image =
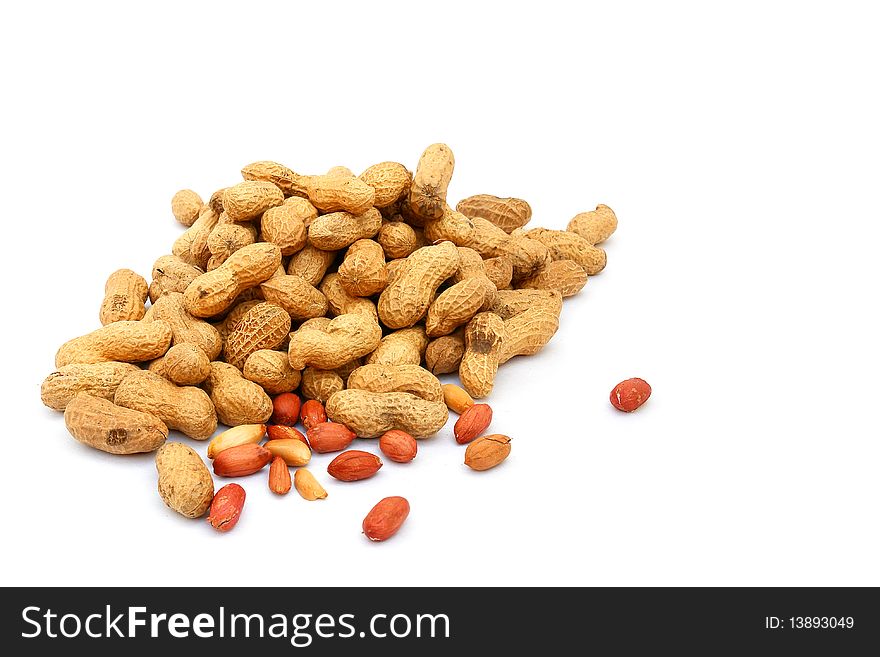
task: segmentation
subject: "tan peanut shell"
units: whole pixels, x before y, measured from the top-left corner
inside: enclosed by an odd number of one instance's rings
[[[164,293],[151,307],[150,321],[161,320],[170,326],[173,338],[172,345],[191,344],[202,349],[210,360],[216,358],[222,349],[222,339],[216,328],[205,321],[190,314],[186,309],[184,303],[184,295],[177,292]]]
[[[198,518],[204,515],[210,506],[214,495],[214,483],[210,472],[200,456],[188,446],[178,442],[168,442],[156,453],[156,466],[158,474],[158,490],[161,497],[168,507],[189,518]]]
[[[249,310],[264,301],[255,299],[242,301],[234,305],[227,315],[223,323],[225,324],[226,336],[235,328],[240,320],[246,315]]]
[[[478,217],[472,219],[475,229],[472,239],[466,245],[480,253],[484,258],[495,257],[506,257],[512,265],[514,279],[530,277],[542,269],[551,261],[550,251],[547,246],[535,240],[530,240],[522,235],[509,235],[489,221]]]
[[[386,263],[386,287],[396,281],[400,275],[404,272],[409,261],[408,258],[397,258]]]
[[[378,210],[374,208],[368,208],[359,214],[343,211],[338,211],[322,215],[312,221],[308,228],[308,241],[314,246],[323,250],[334,251],[347,247],[359,239],[370,238],[377,234],[381,227],[382,217]]]
[[[270,182],[279,188],[285,195],[302,197],[306,196],[304,176],[299,175],[284,165],[271,161],[258,161],[245,166],[241,171],[242,176],[245,180]]]
[[[392,329],[412,326],[424,316],[438,287],[458,270],[460,259],[456,247],[450,242],[444,242],[438,245],[420,248],[410,256],[404,271],[381,293],[378,304],[378,313],[383,324]]]
[[[209,198],[207,205],[218,216],[224,212],[223,203],[223,196],[227,188],[226,187],[215,190]]]
[[[75,363],[94,363],[108,361],[133,362],[145,362],[162,356],[170,346],[172,333],[171,328],[168,323],[161,321],[146,322],[142,321],[118,321],[87,334],[68,341],[61,346],[56,354],[55,362],[56,368]]]
[[[148,286],[145,279],[132,270],[126,269],[120,269],[111,274],[105,285],[105,296],[102,302],[99,315],[102,325],[120,321],[132,321],[142,319],[146,311],[145,304],[148,294]]]
[[[376,305],[373,301],[367,298],[351,296],[345,289],[337,273],[331,273],[326,275],[320,286],[320,290],[327,300],[329,309],[333,315],[352,314],[360,314],[368,316],[378,324],[378,315]]]
[[[114,454],[128,454],[154,451],[164,444],[168,435],[168,429],[163,422],[153,415],[118,406],[111,401],[84,393],[79,393],[68,403],[64,413],[65,424],[69,432],[77,441],[102,451]]]
[[[467,246],[474,238],[475,227],[473,222],[466,216],[446,206],[439,218],[425,220],[424,235],[429,242],[450,241],[459,246]]]
[[[413,327],[397,330],[383,337],[378,347],[368,357],[366,363],[371,364],[398,365],[419,365],[428,345],[428,339],[423,326],[413,326]]]
[[[489,310],[506,320],[530,308],[540,306],[548,309],[558,317],[562,308],[562,295],[558,290],[546,289],[519,289],[515,290],[502,290],[497,292],[495,298]]]
[[[451,283],[458,283],[462,281],[480,276],[485,276],[485,262],[480,254],[476,251],[468,247],[457,247],[460,261],[458,270],[454,274],[451,279]]]
[[[536,306],[528,309],[504,321],[505,335],[499,359],[499,364],[503,364],[515,356],[522,355],[533,355],[542,349],[550,340],[559,328],[559,315],[547,307]]]
[[[375,239],[381,246],[387,259],[405,258],[419,247],[419,241],[414,229],[403,221],[384,221]]]
[[[592,245],[585,239],[573,232],[536,228],[526,232],[525,236],[530,239],[535,240],[547,246],[554,261],[563,260],[570,260],[580,265],[590,276],[600,273],[605,266],[607,261],[605,250]]]
[[[269,395],[275,395],[295,390],[300,384],[302,374],[290,366],[288,357],[286,352],[277,351],[265,349],[261,349],[250,354],[245,362],[243,376],[247,379],[261,386]]]
[[[421,156],[414,175],[409,196],[409,207],[414,214],[425,219],[435,219],[442,216],[446,203],[447,188],[452,176],[454,168],[454,157],[450,148],[446,144],[439,143],[428,146]]]
[[[462,200],[456,205],[456,210],[469,217],[480,217],[492,223],[508,233],[527,224],[532,214],[532,209],[526,201],[516,198],[502,198],[487,194],[478,194]]]
[[[172,254],[178,257],[187,264],[204,269],[210,256],[207,246],[207,237],[216,225],[219,219],[219,213],[209,209],[198,217],[192,226],[177,238],[172,247]]]
[[[463,386],[474,399],[487,397],[493,388],[505,337],[504,321],[495,313],[484,312],[475,316],[465,329],[465,349],[459,370],[459,375]]]
[[[432,373],[418,365],[402,365],[368,364],[355,369],[349,376],[347,382],[347,389],[367,390],[373,392],[408,392],[428,401],[438,402],[443,400],[443,394],[440,382]]]
[[[355,176],[352,170],[345,166],[339,165],[332,167],[326,172],[325,176],[338,177],[351,178],[355,177]]]
[[[193,386],[202,383],[208,376],[210,369],[210,360],[203,350],[194,344],[184,343],[172,346],[164,356],[150,363],[149,370],[179,386]]]
[[[426,332],[429,337],[437,337],[451,333],[458,327],[468,322],[482,309],[492,302],[496,293],[495,285],[483,274],[482,276],[467,279],[453,285],[441,293],[429,307],[426,319]]]
[[[310,176],[305,179],[306,191],[309,199],[314,206],[325,213],[335,213],[341,211],[355,215],[361,215],[373,207],[375,196],[375,190],[363,181],[355,177],[335,175],[325,175],[323,176]]]
[[[343,260],[338,269],[339,282],[351,296],[361,297],[368,297],[378,293],[386,286],[385,256],[381,245],[371,239],[362,239],[355,242],[349,247]]]
[[[217,417],[222,424],[232,427],[244,424],[261,424],[267,422],[271,416],[273,409],[272,400],[259,385],[244,378],[241,372],[235,367],[229,364],[215,361],[211,363],[211,371],[204,385],[216,410]]]
[[[256,241],[256,234],[252,226],[232,223],[223,223],[216,226],[209,236],[207,244],[211,255],[206,266],[207,272],[215,269],[228,259],[232,254],[245,246],[252,244]]]
[[[260,223],[262,240],[276,244],[281,250],[282,256],[290,256],[303,248],[307,240],[306,221],[310,222],[318,216],[317,211],[306,199],[292,197],[281,205],[267,210],[262,216]]]
[[[153,266],[152,275],[152,281],[149,287],[149,299],[154,303],[164,292],[178,292],[183,293],[191,282],[205,271],[189,264],[177,256],[173,255],[165,255],[156,260]]]
[[[399,163],[390,161],[376,164],[368,168],[359,176],[360,180],[373,188],[375,193],[373,205],[378,208],[389,207],[408,192],[412,181],[412,174],[406,167]]]
[[[188,286],[184,295],[184,304],[188,312],[197,317],[209,317],[225,310],[231,306],[240,293],[259,284],[273,276],[281,263],[281,253],[279,247],[270,243],[258,243],[243,247],[233,254],[219,267],[198,277]]]
[[[435,375],[458,372],[465,348],[464,331],[460,329],[454,333],[434,339],[428,344],[425,354],[426,368]]]
[[[153,372],[139,370],[126,375],[118,387],[113,400],[115,404],[154,415],[164,422],[171,429],[175,429],[196,440],[204,440],[210,438],[216,428],[217,422],[214,406],[208,396],[202,389],[192,386],[178,386]]]
[[[324,370],[311,367],[306,367],[302,373],[302,379],[300,387],[300,391],[305,398],[310,399],[315,399],[323,403],[327,401],[331,395],[345,388],[345,383],[343,379],[336,370]]]
[[[375,437],[393,429],[402,430],[417,438],[434,434],[442,428],[448,419],[448,409],[444,402],[430,402],[410,393],[400,392],[376,393],[364,390],[343,390],[332,395],[326,404],[327,415],[330,420],[343,424],[360,437]]]
[[[282,204],[284,200],[283,192],[275,184],[265,181],[244,181],[226,189],[223,194],[222,200],[224,211],[232,221],[245,221],[256,218],[269,209]]]
[[[291,326],[291,318],[285,309],[272,303],[264,302],[253,306],[237,323],[234,329],[230,331],[225,341],[224,354],[226,362],[237,368],[242,369],[248,357],[254,352],[261,349],[273,349],[281,344],[288,336]]]
[[[321,282],[330,266],[334,261],[337,251],[324,251],[307,243],[303,248],[292,256],[287,268],[288,275],[300,275],[311,285],[317,287]]]
[[[41,386],[41,401],[48,407],[62,412],[71,400],[79,393],[86,393],[91,396],[112,401],[119,384],[126,374],[138,370],[137,366],[127,363],[110,361],[97,363],[67,365],[58,369],[45,378]]]
[[[600,204],[594,211],[580,213],[570,220],[566,230],[577,234],[593,246],[606,240],[615,232],[618,222],[616,215],[609,206]]]
[[[578,293],[586,284],[588,279],[587,272],[578,264],[570,260],[556,260],[551,263],[535,276],[522,280],[518,284],[521,288],[545,290],[556,290],[564,297],[568,297]]]
[[[333,319],[323,330],[309,327],[301,327],[291,335],[288,354],[291,366],[295,369],[301,370],[308,366],[326,370],[335,369],[357,358],[367,355],[376,349],[382,337],[382,331],[378,324],[369,316],[361,314],[343,314]]]
[[[296,275],[284,275],[274,277],[261,284],[260,288],[266,300],[284,309],[292,319],[299,321],[325,315],[328,309],[328,302],[324,294],[306,281],[303,277]]]
[[[176,220],[183,225],[189,227],[196,221],[204,204],[200,196],[192,190],[184,189],[175,193],[171,201],[171,205],[172,213]]]
[[[484,266],[485,274],[492,282],[495,286],[497,290],[503,290],[509,288],[513,277],[513,265],[509,258],[505,256],[489,258],[484,260]]]

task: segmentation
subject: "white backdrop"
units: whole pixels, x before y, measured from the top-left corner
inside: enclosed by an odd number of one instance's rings
[[[3,61],[2,158],[4,357],[2,506],[4,584],[429,585],[832,585],[879,584],[877,380],[878,102],[876,20],[856,3],[687,3],[467,3],[464,8],[433,3],[151,3],[35,3],[7,7],[0,34]],[[544,353],[505,365],[489,401],[496,411],[493,429],[513,437],[512,456],[493,472],[470,473],[448,428],[425,442],[412,465],[386,464],[375,478],[358,484],[328,483],[329,499],[312,503],[267,492],[264,473],[242,481],[250,495],[239,527],[226,536],[166,510],[157,494],[152,456],[118,458],[90,450],[68,437],[61,415],[41,406],[38,390],[62,341],[94,329],[106,275],[130,266],[145,276],[181,231],[168,210],[171,195],[185,186],[207,195],[238,180],[242,164],[269,158],[310,173],[343,163],[358,172],[376,161],[398,160],[413,168],[424,146],[445,141],[457,155],[450,200],[482,192],[519,196],[533,204],[534,224],[561,229],[574,214],[607,202],[619,214],[620,228],[607,244],[608,268],[564,307],[561,330]],[[413,510],[402,532],[386,544],[370,544],[360,533],[361,518],[385,495],[406,495]],[[648,379],[655,391],[648,404],[632,416],[618,413],[607,403],[611,386],[632,375]],[[325,483],[327,456],[314,458],[312,469]]]

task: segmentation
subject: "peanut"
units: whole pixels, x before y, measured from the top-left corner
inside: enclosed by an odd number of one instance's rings
[[[499,316],[485,311],[475,316],[468,325],[465,331],[465,349],[459,371],[460,378],[463,386],[472,397],[477,398],[485,397],[491,392],[497,371],[505,337],[504,322]]]
[[[413,213],[424,219],[435,219],[442,216],[446,203],[447,188],[454,170],[454,157],[450,148],[446,144],[438,143],[430,146],[424,151],[418,163],[409,194],[409,205]]]
[[[196,278],[205,272],[201,269],[189,264],[175,255],[166,255],[157,259],[153,266],[152,275],[152,281],[149,287],[149,298],[153,304],[164,292],[184,292],[186,287]]]
[[[245,362],[250,355],[256,351],[263,349],[273,349],[282,343],[288,336],[291,326],[291,317],[284,309],[277,305],[263,302],[253,306],[237,323],[227,336],[225,343],[224,354],[226,362],[240,369],[244,367]]]
[[[427,369],[436,375],[458,371],[465,349],[464,330],[460,329],[449,335],[442,336],[433,340],[428,344],[425,354],[425,360]]]
[[[550,289],[520,289],[516,290],[504,290],[497,293],[494,301],[489,310],[506,320],[532,307],[541,306],[550,310],[558,317],[562,308],[562,296],[559,291]]]
[[[306,367],[302,372],[301,392],[307,399],[314,399],[324,403],[334,393],[345,388],[345,383],[342,377],[334,370],[327,370],[310,367]]]
[[[164,356],[151,362],[149,366],[149,371],[153,372],[177,385],[184,386],[198,385],[206,379],[210,371],[210,359],[200,347],[192,344],[183,343],[172,346]]]
[[[437,337],[451,333],[458,327],[468,322],[482,309],[493,302],[497,289],[485,275],[476,277],[467,279],[453,285],[440,294],[429,307],[426,319],[426,332],[429,337]]]
[[[473,406],[475,402],[464,389],[454,384],[445,384],[442,386],[444,398],[444,401],[449,409],[459,414],[463,413]]]
[[[320,369],[335,369],[357,358],[364,356],[377,348],[382,337],[379,325],[368,316],[357,314],[343,314],[332,320],[324,330],[307,327],[302,327],[291,335],[288,354],[291,366],[299,371],[308,365]]]
[[[59,367],[76,363],[95,363],[107,361],[134,362],[144,362],[163,356],[170,346],[172,333],[170,325],[163,321],[146,322],[142,321],[119,321],[105,326],[90,333],[70,340],[62,345],[56,354],[55,365]]]
[[[484,260],[484,266],[485,274],[492,282],[496,287],[497,290],[503,290],[509,288],[513,277],[513,265],[509,258],[505,256],[497,256],[499,257],[488,258]]]
[[[506,257],[512,265],[514,279],[526,278],[532,276],[548,265],[551,260],[551,256],[549,248],[538,240],[529,239],[523,235],[509,235],[489,221],[478,217],[472,219],[475,229],[472,239],[465,246],[472,248],[485,257]]]
[[[161,320],[171,327],[173,345],[190,344],[200,348],[211,360],[219,355],[222,348],[222,339],[217,329],[208,323],[190,314],[185,307],[185,299],[183,293],[173,292],[164,294],[153,303],[149,318],[143,321]]]
[[[118,387],[114,397],[114,404],[154,415],[164,422],[171,429],[175,429],[196,440],[205,440],[211,437],[217,427],[217,419],[214,406],[207,394],[199,388],[187,386],[179,387],[155,373],[147,371],[138,371],[127,374]]]
[[[276,244],[280,249],[283,256],[289,256],[299,251],[305,246],[307,239],[306,225],[312,221],[318,216],[317,209],[306,200],[298,197],[292,197],[281,205],[267,210],[262,216],[260,224],[262,240]]]
[[[376,208],[369,208],[359,213],[352,213],[344,211],[339,211],[323,215],[312,221],[308,228],[308,242],[320,249],[331,251],[342,249],[352,244],[359,239],[370,238],[377,234],[381,226],[382,216]]]
[[[332,421],[342,423],[361,437],[376,437],[392,429],[400,429],[415,437],[420,437],[434,434],[444,426],[448,418],[448,409],[443,402],[426,401],[416,395],[405,392],[376,393],[364,390],[343,390],[332,395],[326,405],[327,415]]]
[[[426,221],[424,228],[425,237],[431,242],[446,241],[451,241],[457,246],[466,246],[473,240],[476,229],[474,223],[466,216],[446,206],[440,218]]]
[[[91,447],[113,454],[128,454],[154,451],[163,445],[168,435],[168,429],[162,421],[154,415],[118,406],[111,401],[84,393],[78,393],[66,406],[64,414],[65,423],[70,434],[78,441]]]
[[[331,313],[335,315],[350,314],[362,314],[367,316],[377,323],[379,322],[376,304],[370,299],[350,295],[342,285],[339,274],[333,273],[326,275],[320,286],[320,290],[326,298]]]
[[[207,457],[212,460],[219,454],[225,450],[245,444],[258,444],[266,435],[267,428],[265,424],[249,424],[234,427],[222,432],[212,439],[207,448]]]
[[[211,363],[211,371],[204,385],[216,410],[217,417],[222,424],[232,427],[244,424],[259,424],[267,422],[271,416],[273,408],[271,399],[260,386],[244,378],[239,370],[230,364],[215,361]]]
[[[369,167],[359,176],[360,180],[374,189],[374,196],[373,205],[378,208],[388,207],[393,204],[406,194],[412,182],[412,173],[401,164],[396,162],[382,162]]]
[[[518,283],[521,288],[541,290],[556,290],[564,297],[572,296],[578,293],[586,284],[588,280],[587,272],[578,264],[571,260],[556,260],[551,263],[540,272],[532,277],[522,280]]]
[[[248,356],[243,369],[243,377],[261,386],[270,395],[293,391],[300,385],[301,373],[291,368],[287,354],[285,352],[261,349],[252,353]]]
[[[468,217],[479,217],[489,221],[508,233],[527,224],[533,214],[530,206],[525,200],[514,198],[501,198],[487,194],[480,194],[461,200],[456,206],[456,210]]]
[[[423,326],[416,326],[398,330],[383,337],[378,347],[367,358],[367,364],[406,365],[404,364],[419,365],[428,345],[428,339]]]
[[[350,375],[347,382],[348,389],[363,390],[382,393],[391,392],[408,392],[428,401],[435,402],[442,402],[444,397],[440,382],[434,375],[418,365],[402,365],[368,364],[354,370]]]
[[[302,249],[293,255],[287,269],[288,274],[301,276],[311,285],[317,287],[323,279],[328,269],[335,259],[336,252],[322,250],[310,244],[306,244]]]
[[[253,244],[256,240],[256,232],[252,226],[229,223],[224,223],[216,226],[208,238],[208,248],[211,254],[206,266],[207,272],[215,269],[228,259],[232,254],[245,246]]]
[[[570,220],[566,230],[577,234],[583,238],[591,245],[596,245],[606,240],[615,232],[618,223],[616,215],[610,207],[601,204],[593,211],[581,213]]]
[[[605,251],[590,244],[586,239],[575,233],[562,230],[552,230],[541,228],[536,228],[525,232],[525,237],[539,242],[548,247],[551,257],[554,261],[565,260],[571,260],[579,265],[591,276],[599,273],[606,266],[607,258]]]
[[[188,518],[198,518],[204,515],[210,506],[214,496],[214,487],[213,478],[199,455],[186,445],[176,442],[165,443],[156,454],[156,466],[158,473],[158,492],[167,506]]]
[[[41,386],[41,400],[46,406],[55,410],[62,411],[78,393],[86,393],[94,397],[112,401],[119,384],[127,374],[138,369],[134,364],[110,361],[86,364],[72,364],[61,367],[45,378]]]
[[[382,225],[375,240],[382,246],[385,257],[389,259],[405,258],[419,247],[419,242],[415,230],[405,222],[399,221],[383,221]]]
[[[381,293],[378,304],[378,312],[381,320],[388,328],[402,328],[412,326],[424,316],[438,287],[458,269],[460,262],[460,257],[456,248],[451,242],[444,242],[435,246],[424,247],[414,252],[409,258],[405,270]]]
[[[145,279],[130,269],[120,269],[110,275],[105,285],[105,296],[102,302],[99,315],[102,326],[119,321],[132,321],[142,319],[146,311],[145,304],[148,294],[148,287]]]
[[[266,181],[257,180],[243,182],[226,189],[222,196],[223,209],[232,221],[245,221],[256,218],[272,207],[281,205],[284,200],[283,192],[275,185]]]
[[[185,226],[190,227],[198,217],[201,210],[204,204],[200,196],[195,192],[188,189],[177,191],[172,198],[171,203],[172,214],[178,222]]]
[[[246,166],[240,171],[244,180],[269,182],[280,188],[285,195],[305,197],[306,193],[304,176],[301,176],[282,164],[270,161],[259,161]]]
[[[288,313],[289,317],[297,321],[324,316],[328,308],[328,300],[322,292],[314,287],[302,276],[294,275],[280,275],[270,279],[260,285],[260,289],[267,300],[281,307]]]
[[[310,501],[314,501],[320,499],[324,499],[328,496],[326,491],[315,478],[313,474],[306,468],[300,468],[295,472],[294,479],[294,486],[303,499]]]
[[[184,305],[187,311],[197,317],[211,317],[229,308],[240,293],[265,281],[275,273],[281,262],[281,253],[279,247],[270,243],[257,243],[239,249],[219,267],[198,277],[188,286],[184,295]]]
[[[367,239],[362,239],[355,242],[349,247],[343,260],[338,269],[339,282],[350,295],[357,297],[368,297],[380,292],[386,286],[386,276],[384,250],[377,242]]]
[[[305,187],[309,199],[314,206],[325,213],[329,213],[341,211],[355,215],[361,215],[372,208],[375,198],[375,190],[365,182],[357,178],[346,175],[325,175],[323,176],[310,176],[305,179]]]
[[[210,255],[207,246],[207,238],[218,222],[220,213],[211,209],[203,212],[197,219],[174,243],[172,247],[172,254],[187,264],[204,270]]]
[[[559,322],[559,313],[548,307],[534,306],[504,321],[505,337],[498,362],[502,364],[517,355],[533,355],[542,349],[558,330]]]

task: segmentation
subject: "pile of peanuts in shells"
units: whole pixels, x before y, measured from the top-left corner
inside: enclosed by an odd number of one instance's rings
[[[294,488],[305,501],[324,500],[331,480],[349,483],[376,475],[386,459],[403,465],[417,456],[418,439],[436,434],[455,412],[454,439],[465,447],[464,465],[481,472],[501,464],[511,451],[509,436],[488,433],[493,409],[475,401],[490,395],[499,366],[515,357],[537,354],[556,333],[564,298],[577,294],[606,264],[606,252],[598,246],[616,230],[617,218],[605,204],[573,217],[564,231],[525,227],[533,212],[525,200],[480,194],[448,206],[446,196],[455,161],[447,144],[433,144],[423,152],[414,173],[395,161],[378,163],[357,176],[342,166],[321,175],[301,175],[279,163],[261,160],[242,168],[243,181],[213,193],[206,202],[193,190],[177,191],[171,202],[172,215],[187,228],[154,264],[151,282],[127,268],[110,274],[98,317],[103,327],[64,343],[56,353],[55,371],[41,384],[42,403],[63,413],[67,429],[78,442],[114,455],[156,451],[159,494],[167,506],[190,519],[204,517],[221,533],[234,528],[244,508],[245,489],[233,482],[218,489],[205,461],[184,442],[166,442],[170,429],[208,445],[207,457],[218,478],[244,477],[267,471],[269,489],[282,496]],[[393,536],[410,512],[404,497],[387,497],[371,508],[361,528],[370,540],[381,541]],[[646,382],[634,378],[615,388],[610,401],[621,410],[632,411],[651,394]],[[306,467],[313,453],[339,452],[323,473],[315,474]],[[461,385],[442,384],[436,376],[457,372]],[[349,449],[357,438],[378,438],[363,449]]]

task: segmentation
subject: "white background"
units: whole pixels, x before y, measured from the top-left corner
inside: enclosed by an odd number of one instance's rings
[[[3,381],[2,584],[224,585],[880,585],[877,302],[878,163],[877,20],[857,3],[602,3],[602,7],[544,1],[539,3],[157,3],[16,3],[5,9],[0,34],[2,61]],[[62,341],[94,329],[106,275],[130,266],[145,276],[181,231],[168,210],[172,193],[187,186],[204,195],[236,181],[242,164],[272,158],[308,174],[342,163],[358,172],[376,161],[398,160],[413,168],[423,148],[436,140],[450,144],[457,162],[449,200],[483,192],[524,197],[534,208],[534,224],[562,229],[573,214],[607,202],[619,214],[620,229],[607,244],[608,268],[565,306],[560,332],[541,355],[504,366],[493,394],[494,430],[513,436],[513,455],[489,473],[470,473],[448,428],[425,442],[412,465],[387,464],[372,480],[351,485],[328,481],[325,457],[315,457],[311,470],[328,485],[329,499],[312,503],[267,492],[264,473],[245,480],[248,503],[239,526],[226,536],[166,510],[157,493],[152,456],[119,458],[82,447],[67,435],[61,415],[41,406],[38,390]],[[401,533],[386,544],[370,544],[360,533],[361,519],[378,498],[398,494],[409,498],[413,512]],[[630,375],[647,378],[655,390],[649,403],[633,415],[618,414],[607,403],[611,386]]]

